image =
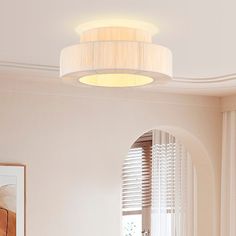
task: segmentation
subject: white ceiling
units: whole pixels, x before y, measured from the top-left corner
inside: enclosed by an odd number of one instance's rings
[[[231,93],[236,91],[236,16],[235,12],[236,6],[236,1],[232,0],[175,0],[64,0],[2,0],[0,7],[0,26],[1,30],[0,45],[0,66],[6,66],[6,62],[17,63],[53,66],[57,69],[59,62],[60,50],[66,46],[77,43],[78,37],[73,29],[80,23],[101,18],[118,17],[135,19],[147,21],[155,24],[159,27],[160,32],[155,38],[155,42],[167,46],[172,50],[174,58],[174,76],[176,79],[189,78],[194,78],[197,80],[189,81],[177,81],[169,85],[157,90],[163,90],[170,88],[179,90],[184,89],[197,93],[198,88],[207,90],[217,87],[218,90],[214,90],[217,95],[227,94],[227,88]],[[155,90],[156,88],[153,84],[150,89]],[[207,84],[205,78],[210,78]],[[220,91],[223,87],[225,92]],[[224,77],[227,75],[232,75],[229,77]],[[220,77],[216,81],[215,77]]]

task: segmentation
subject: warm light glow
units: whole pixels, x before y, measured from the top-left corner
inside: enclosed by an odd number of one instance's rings
[[[78,34],[80,34],[84,32],[89,30],[98,28],[115,27],[121,27],[137,29],[143,30],[148,32],[153,35],[157,34],[159,30],[156,26],[150,23],[145,22],[141,21],[124,19],[102,19],[104,20],[99,20],[87,22],[83,24],[81,24],[75,29]]]
[[[133,74],[96,74],[94,75],[90,75],[82,77],[78,80],[82,83],[95,86],[108,87],[129,87],[145,85],[150,83],[153,82],[153,79],[149,77],[141,75]]]

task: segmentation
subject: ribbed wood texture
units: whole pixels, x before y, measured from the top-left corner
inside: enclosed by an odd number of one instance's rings
[[[170,79],[172,75],[172,55],[169,49],[162,46],[143,42],[112,41],[105,41],[103,42],[89,42],[76,45],[63,49],[61,53],[61,76],[76,76],[76,78],[86,75],[100,73],[122,72],[127,73],[138,73],[162,80]]]
[[[152,40],[152,34],[147,31],[142,30],[133,28],[119,27],[105,27],[103,28],[97,28],[93,29],[83,32],[80,36],[80,42],[102,41],[132,41],[151,42]]]

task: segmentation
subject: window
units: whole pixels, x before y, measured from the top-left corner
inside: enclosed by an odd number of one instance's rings
[[[175,137],[165,132],[156,130],[151,132],[146,133],[142,136],[132,145],[124,162],[123,169],[122,200],[123,228],[124,236],[136,236],[145,235],[168,236],[189,236],[193,229],[193,200],[194,169],[189,155],[183,145],[178,142]]]
[[[123,168],[123,192],[122,196],[123,212],[123,220],[124,234],[125,236],[132,235],[132,236],[136,235],[140,236],[142,231],[148,231],[150,228],[150,218],[151,196],[152,160],[151,162],[152,142],[152,132],[148,132],[139,138],[133,145],[129,151],[124,163]],[[130,230],[135,228],[135,235],[132,230]]]

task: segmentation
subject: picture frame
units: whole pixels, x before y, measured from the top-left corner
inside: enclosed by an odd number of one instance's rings
[[[21,164],[10,164],[0,163],[0,236],[26,236],[25,218],[26,194],[25,185],[26,166]]]

